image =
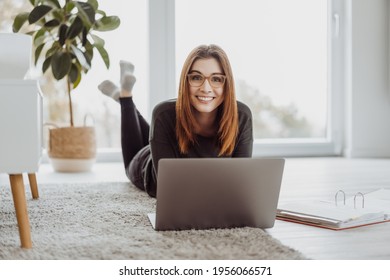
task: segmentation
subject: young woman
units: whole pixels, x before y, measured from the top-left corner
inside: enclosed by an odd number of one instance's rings
[[[103,82],[99,87],[102,92],[118,100],[121,106],[122,120],[122,150],[126,174],[133,184],[139,188],[146,191],[150,196],[156,197],[158,162],[161,158],[230,157],[251,157],[253,141],[252,124],[252,116],[249,108],[241,102],[236,101],[234,81],[231,67],[226,53],[219,47],[215,45],[201,45],[193,50],[188,56],[182,69],[178,94],[178,98],[160,103],[153,110],[151,125],[147,123],[137,110],[132,99],[132,88],[135,82],[135,78],[132,73],[134,66],[121,60],[121,91],[108,81]]]

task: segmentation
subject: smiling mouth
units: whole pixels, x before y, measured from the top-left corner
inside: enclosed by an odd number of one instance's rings
[[[209,97],[201,96],[197,96],[198,99],[205,102],[211,101],[216,97]]]

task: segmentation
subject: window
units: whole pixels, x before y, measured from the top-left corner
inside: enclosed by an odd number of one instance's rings
[[[252,108],[256,121],[254,156],[306,156],[339,155],[342,149],[342,109],[344,89],[344,78],[345,12],[344,1],[335,0],[323,1],[298,0],[258,1],[249,0],[241,1],[230,0],[224,1],[158,0],[150,0],[150,10],[163,5],[165,9],[161,9],[159,14],[155,13],[150,18],[150,38],[157,34],[161,39],[156,41],[160,43],[158,49],[151,44],[151,55],[159,58],[165,64],[159,67],[167,73],[175,73],[162,81],[158,75],[151,73],[150,77],[154,82],[154,87],[162,89],[158,98],[154,97],[153,105],[163,99],[175,97],[177,93],[177,80],[185,57],[192,48],[202,43],[215,43],[221,45],[227,52],[231,60],[239,93],[238,99],[256,100],[247,104],[255,103],[266,111]],[[151,66],[154,62],[151,56]],[[263,66],[264,62],[271,64]],[[268,128],[262,129],[265,124]]]
[[[116,102],[100,93],[97,87],[102,81],[109,79],[119,86],[120,74],[119,60],[131,61],[135,66],[135,73],[137,80],[134,90],[134,98],[140,112],[148,117],[148,76],[147,63],[148,59],[147,44],[147,1],[141,0],[124,1],[118,0],[110,1],[100,1],[100,8],[110,15],[117,15],[121,20],[121,24],[118,29],[108,32],[103,32],[99,34],[105,41],[105,46],[109,54],[111,67],[107,70],[101,58],[97,54],[92,62],[92,69],[83,77],[79,87],[72,92],[75,113],[75,125],[83,125],[85,116],[91,116],[94,120],[97,137],[97,143],[100,154],[108,148],[110,153],[120,148],[120,107]],[[46,77],[41,80],[41,86],[44,96],[44,123],[61,123],[68,124],[67,101],[65,93],[66,88],[58,82]],[[15,15],[20,12],[32,10],[29,1],[2,0],[5,6],[0,13],[4,13],[0,18],[0,32],[12,32],[12,23]],[[41,76],[41,70],[37,69],[37,76]]]
[[[116,154],[110,159],[119,160],[120,136],[120,114],[119,105],[102,95],[96,86],[106,78],[119,83],[119,60],[124,59],[135,63],[137,81],[134,90],[137,107],[146,118],[150,120],[151,110],[160,101],[177,96],[178,77],[185,58],[191,49],[202,43],[215,43],[221,45],[228,54],[235,74],[238,98],[251,106],[254,117],[255,137],[254,156],[312,156],[341,154],[342,145],[342,114],[344,86],[345,3],[339,0],[215,0],[211,1],[203,0],[135,0],[129,1],[100,1],[101,8],[109,14],[119,15],[122,24],[117,30],[100,35],[105,39],[111,62],[111,70],[107,70],[98,56],[94,61],[94,65],[73,94],[79,123],[83,122],[83,116],[90,114],[94,117],[97,128],[99,153]],[[12,21],[7,15],[23,10],[21,5],[27,1],[3,0],[7,12],[0,17],[0,30],[10,32]]]
[[[327,2],[322,0],[296,0],[292,1],[256,0],[231,1],[221,0],[197,0],[195,5],[193,0],[176,1],[176,69],[180,70],[186,56],[193,47],[202,43],[214,43],[223,47],[230,58],[236,81],[237,97],[250,106],[254,117],[254,135],[256,139],[279,138],[326,138],[327,99]],[[200,14],[204,20],[199,20]]]
[[[134,87],[134,99],[140,112],[146,117],[148,116],[148,76],[147,63],[148,59],[147,46],[147,1],[141,0],[124,1],[118,0],[111,0],[109,1],[100,1],[100,7],[109,15],[116,15],[121,19],[121,24],[118,29],[108,32],[101,32],[99,35],[106,41],[105,46],[109,54],[111,65],[109,70],[107,70],[101,58],[97,55],[93,62],[93,66],[73,93],[74,98],[79,110],[79,124],[82,123],[85,114],[91,114],[95,120],[97,137],[98,148],[120,148],[120,106],[116,102],[100,93],[97,87],[101,82],[107,79],[115,83],[119,86],[120,76],[119,60],[126,60],[132,62],[135,66],[135,74],[137,81]]]
[[[270,148],[278,146],[302,147],[331,141],[330,108],[330,94],[328,84],[328,56],[330,52],[328,48],[328,2],[321,0],[248,0],[236,1],[216,0],[212,1],[202,0],[181,0],[175,2],[176,68],[176,85],[178,83],[181,67],[188,53],[197,45],[214,43],[221,46],[227,53],[231,62],[236,83],[237,98],[251,107],[254,123],[254,135],[258,154],[269,154]]]

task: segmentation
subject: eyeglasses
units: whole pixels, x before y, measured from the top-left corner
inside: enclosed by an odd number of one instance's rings
[[[224,84],[226,80],[226,76],[219,74],[214,74],[208,77],[206,77],[203,75],[199,73],[193,73],[187,75],[190,85],[195,87],[199,87],[203,85],[206,79],[207,79],[211,87],[218,88],[222,87]]]

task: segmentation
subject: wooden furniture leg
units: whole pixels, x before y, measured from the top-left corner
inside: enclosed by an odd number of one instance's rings
[[[35,173],[31,173],[27,175],[29,176],[28,177],[30,186],[33,199],[38,199],[39,197],[38,187]]]
[[[28,216],[26,199],[25,194],[25,190],[23,180],[23,174],[12,174],[14,175],[9,175],[11,187],[14,203],[17,220],[18,224],[21,243],[21,248],[32,248],[32,245],[30,229],[30,225]]]

